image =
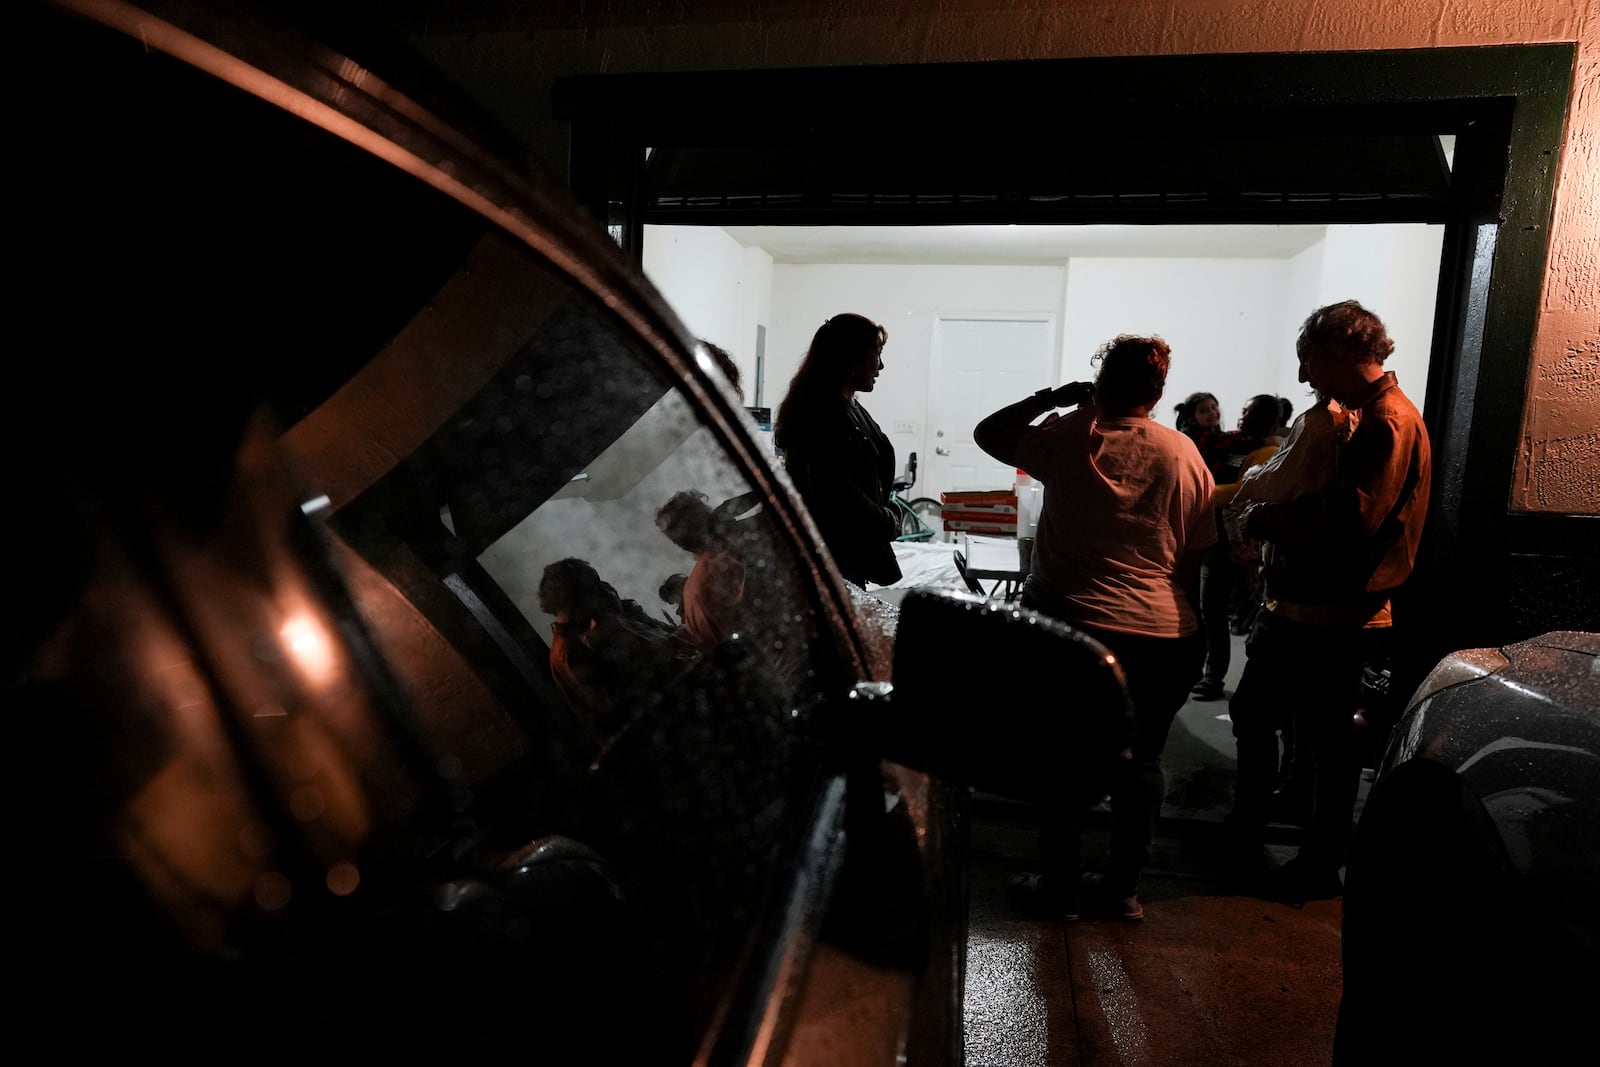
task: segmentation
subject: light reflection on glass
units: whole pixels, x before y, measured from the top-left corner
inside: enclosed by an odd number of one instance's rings
[[[334,657],[331,643],[323,627],[308,614],[300,614],[290,618],[280,629],[279,636],[284,648],[311,684],[322,685],[331,680],[334,673]]]

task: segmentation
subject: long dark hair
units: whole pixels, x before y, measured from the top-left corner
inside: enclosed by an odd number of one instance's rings
[[[775,441],[782,448],[787,436],[796,432],[821,403],[838,402],[854,370],[870,351],[881,350],[887,339],[887,329],[864,316],[853,313],[842,313],[827,319],[816,331],[779,407],[775,424]]]

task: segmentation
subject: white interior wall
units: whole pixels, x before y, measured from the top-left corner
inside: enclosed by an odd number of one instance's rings
[[[1314,394],[1309,385],[1299,382],[1296,343],[1300,326],[1306,315],[1321,305],[1323,260],[1326,238],[1289,259],[1284,272],[1285,282],[1283,311],[1275,344],[1279,357],[1276,363],[1276,385],[1268,390],[1290,399],[1297,415],[1313,403]]]
[[[1318,300],[1305,308],[1307,314],[1316,307],[1347,299],[1357,300],[1381,318],[1396,348],[1385,367],[1395,372],[1403,390],[1420,409],[1423,404],[1431,347],[1444,226],[1413,224],[1409,225],[1330,227],[1321,246],[1323,253]]]
[[[695,337],[707,340],[727,350],[741,370],[747,402],[754,404],[755,345],[756,325],[768,322],[771,295],[771,257],[759,248],[746,249],[719,227],[678,226],[649,228],[643,251],[643,270]]]
[[[1089,357],[1102,342],[1121,332],[1157,332],[1174,346],[1173,370],[1160,418],[1171,425],[1173,404],[1193,390],[1217,393],[1230,428],[1250,395],[1271,391],[1290,398],[1298,413],[1310,402],[1309,388],[1298,382],[1294,342],[1303,317],[1321,304],[1354,297],[1382,316],[1397,347],[1389,364],[1419,407],[1426,382],[1442,239],[1442,226],[1330,226],[1324,240],[1288,259],[1078,257],[1058,265],[1006,266],[776,263],[761,249],[746,249],[715,227],[650,227],[645,239],[645,271],[692,331],[727,348],[742,368],[747,399],[753,404],[755,324],[767,325],[765,403],[775,409],[816,327],[832,313],[853,310],[882,321],[890,331],[885,372],[865,404],[893,439],[898,454],[927,453],[928,358],[934,317],[942,313],[1023,311],[1055,314],[1059,324],[1061,381],[1092,375]]]
[[[1192,391],[1215,393],[1223,410],[1224,426],[1231,428],[1249,396],[1277,390],[1281,319],[1287,281],[1282,259],[1075,258],[1070,265],[1064,328],[1064,380],[1091,379],[1096,371],[1089,359],[1101,344],[1121,333],[1158,334],[1172,346],[1172,363],[1166,394],[1156,415],[1164,424],[1174,425],[1173,407]]]

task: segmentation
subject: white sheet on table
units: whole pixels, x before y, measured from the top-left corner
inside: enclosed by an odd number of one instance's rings
[[[957,570],[954,560],[955,545],[949,542],[894,542],[893,546],[903,577],[885,588],[948,588],[963,592],[969,591]]]

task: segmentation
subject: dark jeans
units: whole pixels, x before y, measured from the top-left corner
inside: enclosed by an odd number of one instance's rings
[[[1219,541],[1206,555],[1201,568],[1200,621],[1205,640],[1204,677],[1221,683],[1227,676],[1231,659],[1230,611],[1234,600],[1237,566],[1231,558],[1228,543],[1219,530]]]
[[[1300,855],[1304,861],[1332,870],[1343,865],[1352,830],[1351,825],[1360,776],[1354,719],[1361,693],[1362,671],[1388,630],[1308,625],[1262,610],[1246,643],[1246,668],[1229,705],[1237,762],[1234,802],[1228,821],[1242,833],[1259,840],[1266,825],[1279,769],[1278,730],[1287,707],[1294,728],[1285,735],[1297,741],[1296,777],[1311,772],[1313,812]],[[1311,767],[1300,765],[1309,756]]]
[[[1131,758],[1109,768],[1096,781],[1060,782],[1058,791],[1041,804],[1039,848],[1046,884],[1071,891],[1081,874],[1081,819],[1108,792],[1111,804],[1109,852],[1104,872],[1108,890],[1118,896],[1135,895],[1140,874],[1149,860],[1152,843],[1166,788],[1160,760],[1171,725],[1198,677],[1205,652],[1204,640],[1200,632],[1183,638],[1154,638],[1087,627],[1068,623],[1104,644],[1121,662],[1135,713],[1135,735]],[[1050,614],[1025,594],[1022,606]]]

